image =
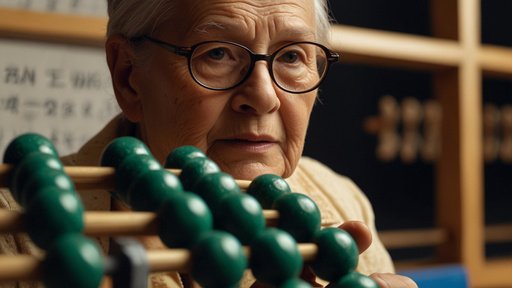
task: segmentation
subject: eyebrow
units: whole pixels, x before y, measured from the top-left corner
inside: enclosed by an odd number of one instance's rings
[[[211,30],[227,30],[225,25],[212,21],[209,22],[200,24],[193,29],[194,32],[201,33],[208,33],[210,29]]]
[[[207,34],[211,31],[225,32],[229,32],[233,31],[238,32],[241,34],[246,34],[239,25],[235,25],[230,23],[224,23],[224,24],[213,21],[208,21],[210,22],[203,23],[197,26],[193,30],[194,32],[203,34]],[[286,35],[291,38],[295,37],[299,37],[310,38],[308,37],[316,38],[316,33],[308,29],[301,27],[293,26],[289,26],[279,31],[279,34]]]

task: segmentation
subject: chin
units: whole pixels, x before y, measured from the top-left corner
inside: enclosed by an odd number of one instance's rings
[[[251,180],[262,174],[275,174],[283,177],[283,171],[277,167],[270,167],[261,163],[255,162],[251,163],[247,163],[243,164],[239,163],[235,165],[225,165],[218,163],[222,171],[231,175],[236,179],[243,180]]]

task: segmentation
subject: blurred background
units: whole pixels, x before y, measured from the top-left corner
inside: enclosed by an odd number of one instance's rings
[[[419,287],[512,287],[512,212],[510,208],[512,197],[512,46],[512,0],[403,0],[371,1],[330,0],[333,23],[331,48],[341,53],[341,64],[335,65],[321,88],[306,142],[305,155],[318,159],[338,172],[351,178],[366,194],[374,206],[377,227],[399,270],[408,273],[426,272],[426,278],[438,278],[444,281]],[[22,132],[37,131],[51,138],[62,155],[77,149],[119,111],[115,103],[102,48],[106,11],[105,0],[0,0],[0,153],[11,139]],[[455,284],[445,279],[465,278]]]

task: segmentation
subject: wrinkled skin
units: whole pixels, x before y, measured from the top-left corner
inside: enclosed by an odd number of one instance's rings
[[[249,79],[238,87],[225,91],[212,91],[199,86],[189,74],[186,58],[172,54],[158,46],[145,43],[144,51],[137,54],[120,35],[110,38],[106,48],[112,51],[109,56],[110,67],[116,66],[114,74],[114,84],[116,95],[123,111],[131,121],[140,123],[140,137],[149,145],[156,158],[163,160],[172,149],[182,145],[194,145],[200,148],[226,172],[239,179],[251,179],[263,173],[271,173],[287,177],[293,172],[302,153],[307,126],[317,91],[300,94],[287,93],[276,86],[271,79],[266,62],[258,61]],[[203,41],[214,40],[228,40],[244,45],[256,53],[271,53],[286,44],[295,41],[315,41],[315,22],[312,1],[191,1],[202,5],[180,2],[178,10],[183,12],[160,25],[151,36],[167,42],[182,46],[190,46]]]

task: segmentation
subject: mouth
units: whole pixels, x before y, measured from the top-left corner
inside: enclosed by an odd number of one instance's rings
[[[278,145],[278,141],[270,136],[264,135],[254,135],[238,135],[234,137],[218,140],[221,144],[226,145],[238,150],[243,150],[247,152],[258,153],[262,153],[267,151],[276,145]]]

